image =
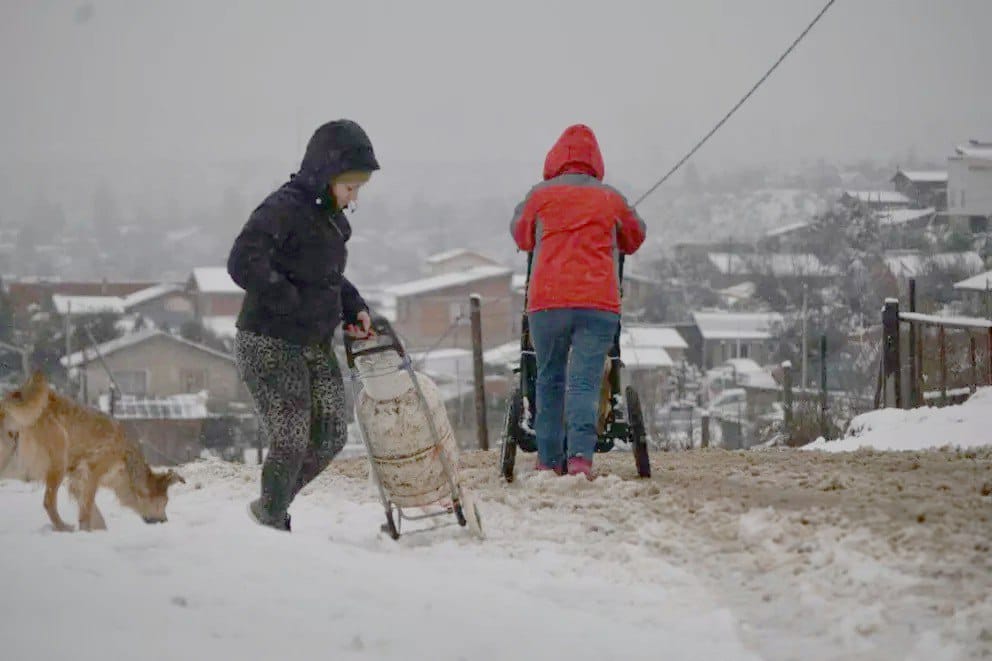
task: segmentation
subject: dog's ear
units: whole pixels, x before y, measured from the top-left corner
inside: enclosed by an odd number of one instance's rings
[[[185,479],[178,473],[171,469],[169,469],[166,474],[166,484],[171,485],[177,483],[186,483]]]

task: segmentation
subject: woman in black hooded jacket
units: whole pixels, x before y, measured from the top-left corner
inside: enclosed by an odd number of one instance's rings
[[[372,332],[368,306],[344,274],[351,228],[342,210],[356,201],[359,189],[379,167],[369,138],[359,125],[348,120],[336,120],[319,127],[309,142],[299,171],[261,203],[251,216],[233,245],[227,267],[234,281],[247,292],[236,324],[235,355],[239,371],[249,389],[270,447],[262,470],[261,497],[250,504],[249,511],[258,523],[287,531],[290,527],[288,509],[296,494],[325,468],[347,441],[344,390],[341,373],[330,343],[335,330],[343,320],[346,332],[357,338]]]

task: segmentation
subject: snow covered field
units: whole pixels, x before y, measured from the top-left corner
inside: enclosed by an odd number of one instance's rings
[[[257,468],[204,460],[182,468],[188,482],[174,492],[167,525],[147,526],[104,494],[99,498],[110,528],[106,533],[53,534],[41,507],[40,486],[0,481],[0,637],[3,659],[260,659],[309,657],[355,659],[861,659],[966,659],[992,655],[992,448],[970,450],[817,452],[782,449],[745,452],[706,450],[654,455],[655,477],[636,481],[632,457],[620,451],[596,458],[601,477],[594,482],[529,473],[531,456],[519,457],[519,481],[507,486],[496,477],[493,453],[464,453],[466,477],[475,490],[490,539],[478,543],[457,527],[438,529],[392,541],[377,531],[382,519],[361,459],[340,460],[303,493],[293,508],[294,534],[282,534],[254,526],[244,508],[257,489]],[[75,509],[63,495],[63,515],[70,519]]]

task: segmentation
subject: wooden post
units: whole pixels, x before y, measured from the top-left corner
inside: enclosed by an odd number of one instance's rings
[[[977,365],[977,344],[975,336],[969,331],[970,349],[971,375],[972,377],[970,390],[973,394],[977,389],[979,377]]]
[[[902,408],[900,346],[899,334],[900,330],[898,299],[886,299],[883,311],[883,320],[884,354],[885,360],[884,373],[886,378],[891,377],[894,388],[895,404],[896,408]],[[883,398],[887,404],[887,397],[883,386]]]
[[[827,365],[826,361],[827,347],[827,338],[825,334],[821,335],[820,348],[821,376],[821,433],[824,438],[828,440],[828,431],[827,414],[828,410],[827,389]]]
[[[710,439],[710,416],[707,410],[701,414],[701,447],[705,448],[709,447]]]
[[[947,373],[946,350],[946,338],[945,327],[941,325],[939,328],[939,353],[941,393],[941,405],[947,405]]]
[[[915,352],[916,344],[917,326],[915,322],[910,322],[909,327],[909,377],[910,381],[909,396],[909,407],[914,408],[920,406],[920,392],[918,388],[918,369],[916,351]],[[915,278],[909,278],[909,300],[910,312],[916,313],[916,282]]]
[[[987,354],[988,366],[988,385],[992,385],[992,328],[988,328],[988,344],[987,348],[988,352]]]
[[[793,400],[792,377],[792,365],[790,361],[786,361],[782,363],[783,373],[783,394],[784,426],[785,432],[789,441],[791,442],[793,422]]]
[[[489,449],[486,413],[486,404],[483,363],[482,346],[481,311],[481,297],[477,294],[471,294],[470,302],[475,392],[475,403],[479,449],[485,450]]]
[[[921,325],[917,328],[916,347],[910,350],[915,351],[916,357],[917,373],[915,377],[916,383],[916,390],[919,396],[920,406],[925,405],[923,394],[923,374],[924,370],[923,351],[923,338],[925,331],[925,326]]]
[[[878,375],[874,400],[874,409],[877,410],[883,407],[883,401],[885,385],[885,357],[884,336],[882,349],[880,352],[878,363]]]

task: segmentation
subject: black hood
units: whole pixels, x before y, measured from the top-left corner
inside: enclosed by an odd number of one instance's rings
[[[370,139],[363,129],[353,121],[342,119],[328,122],[317,129],[309,141],[299,170],[294,179],[294,183],[301,185],[315,193],[325,190],[332,177],[343,172],[355,170],[370,172],[381,169],[374,154]]]

